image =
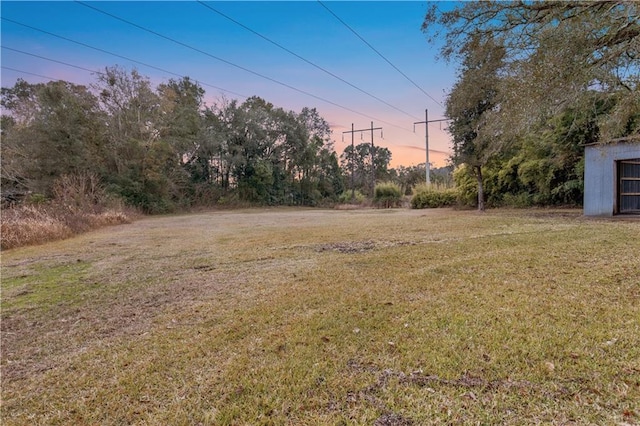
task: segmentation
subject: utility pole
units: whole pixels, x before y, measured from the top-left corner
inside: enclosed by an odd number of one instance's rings
[[[351,200],[353,202],[355,198],[354,167],[355,152],[354,145],[354,123],[352,123],[352,129],[350,132],[348,131],[343,132],[343,136],[345,132],[346,133],[351,133],[351,140],[352,138],[351,145],[352,149],[351,170],[351,187],[352,191]]]
[[[354,157],[352,160],[351,168],[352,180],[352,201],[355,197],[354,192],[354,169],[353,171],[355,155],[354,140],[354,133],[359,132],[371,131],[371,150],[372,172],[372,196],[374,195],[375,185],[375,161],[374,138],[374,130],[381,130],[381,136],[382,134],[382,127],[373,128],[373,120],[369,129],[362,129],[354,130],[354,126],[352,122],[352,131],[344,131],[343,134],[347,133],[351,133],[352,137],[352,150]]]
[[[375,166],[375,159],[374,138],[374,132],[373,121],[371,121],[371,151],[372,173],[372,198],[375,197],[375,171],[376,173]],[[379,128],[380,130],[383,128]]]
[[[426,158],[425,168],[426,170],[426,184],[429,185],[430,183],[430,174],[429,151],[429,142],[428,123],[435,122],[450,121],[447,119],[428,120],[428,109],[425,109],[425,120],[418,122],[414,122],[414,132],[415,130],[415,124],[425,124],[425,136]]]

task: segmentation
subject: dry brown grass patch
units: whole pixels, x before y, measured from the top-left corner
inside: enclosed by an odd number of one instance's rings
[[[70,227],[55,217],[49,216],[44,210],[34,206],[25,206],[23,207],[3,210],[0,225],[0,231],[2,240],[1,245],[2,250],[67,238],[74,234]]]
[[[120,210],[101,209],[97,212],[91,211],[84,211],[55,203],[37,205],[24,205],[3,210],[0,218],[1,248],[3,250],[65,239],[75,235],[105,226],[127,223],[131,222],[130,215]]]

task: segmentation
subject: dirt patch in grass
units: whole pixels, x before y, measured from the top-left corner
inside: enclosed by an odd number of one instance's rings
[[[361,241],[357,242],[341,242],[329,244],[324,244],[317,247],[317,251],[321,252],[326,251],[335,251],[341,253],[359,253],[368,251],[373,250],[376,246],[375,242],[371,241]]]
[[[414,424],[412,420],[404,417],[402,415],[394,413],[386,413],[381,416],[374,422],[374,426],[409,426]]]

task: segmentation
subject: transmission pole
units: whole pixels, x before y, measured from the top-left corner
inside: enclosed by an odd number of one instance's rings
[[[374,137],[374,132],[373,121],[371,121],[371,150],[372,172],[372,197],[375,197],[375,180],[376,182],[375,174],[376,170],[375,169],[375,158]],[[380,130],[383,128],[379,128]]]
[[[353,138],[354,138],[354,133],[359,132],[371,131],[371,150],[372,172],[372,196],[374,195],[375,185],[375,161],[374,138],[374,130],[381,130],[381,136],[382,134],[382,127],[373,128],[373,120],[369,129],[362,129],[354,130],[354,126],[352,122],[352,131],[344,131],[343,134],[347,133],[351,133],[352,137],[352,151],[354,155],[354,159],[352,159],[351,169],[352,179],[352,200],[355,198],[354,193],[354,173],[353,169],[354,165],[355,153]]]
[[[354,161],[355,157],[354,140],[354,125],[352,122],[352,129],[350,132],[348,131],[343,132],[343,136],[345,132],[346,133],[351,133],[351,140],[352,138],[351,144],[352,150],[351,155],[352,153],[351,164],[351,187],[352,191],[351,200],[353,202],[355,198],[355,193],[354,172]]]
[[[429,142],[428,123],[437,122],[448,121],[450,120],[446,119],[428,120],[428,109],[425,109],[425,120],[418,122],[414,122],[414,132],[415,130],[415,124],[425,124],[425,136],[426,158],[425,168],[426,170],[426,184],[429,185],[430,183],[430,174],[429,151]]]

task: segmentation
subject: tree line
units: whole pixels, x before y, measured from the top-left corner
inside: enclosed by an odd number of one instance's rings
[[[12,88],[2,88],[2,190],[5,197],[29,193],[51,198],[55,182],[64,176],[95,176],[103,184],[107,192],[148,213],[165,212],[194,206],[237,201],[273,205],[315,205],[336,201],[347,190],[352,188],[366,194],[372,194],[372,167],[377,181],[395,180],[407,189],[412,185],[412,170],[420,167],[389,169],[391,151],[376,146],[371,156],[371,146],[365,143],[348,147],[340,156],[335,152],[329,125],[314,108],[303,108],[300,112],[286,111],[259,97],[251,97],[242,102],[223,98],[210,107],[204,104],[205,90],[190,78],[172,79],[153,88],[149,79],[134,69],[130,71],[116,66],[107,68],[97,75],[97,82],[89,87],[62,81],[34,84],[19,79]]]
[[[242,102],[223,98],[209,106],[204,103],[205,92],[198,83],[186,77],[153,86],[146,76],[116,66],[106,68],[89,87],[62,81],[32,84],[19,79],[12,88],[1,88],[2,184],[3,199],[20,193],[52,198],[56,182],[66,176],[90,176],[102,184],[107,192],[149,213],[238,201],[270,205],[318,205],[348,200],[355,191],[373,197],[376,182],[395,182],[406,196],[423,179],[424,165],[390,169],[391,151],[364,142],[336,153],[328,124],[313,107],[290,112],[254,95]],[[436,183],[448,183],[453,173],[459,204],[520,206],[583,203],[584,145],[623,138],[640,138],[640,3],[627,1],[560,2],[465,2],[443,12],[434,4],[425,17],[423,29],[431,40],[444,40],[442,56],[459,64],[457,79],[447,96],[445,114],[450,120],[453,152],[451,165],[434,173]]]

